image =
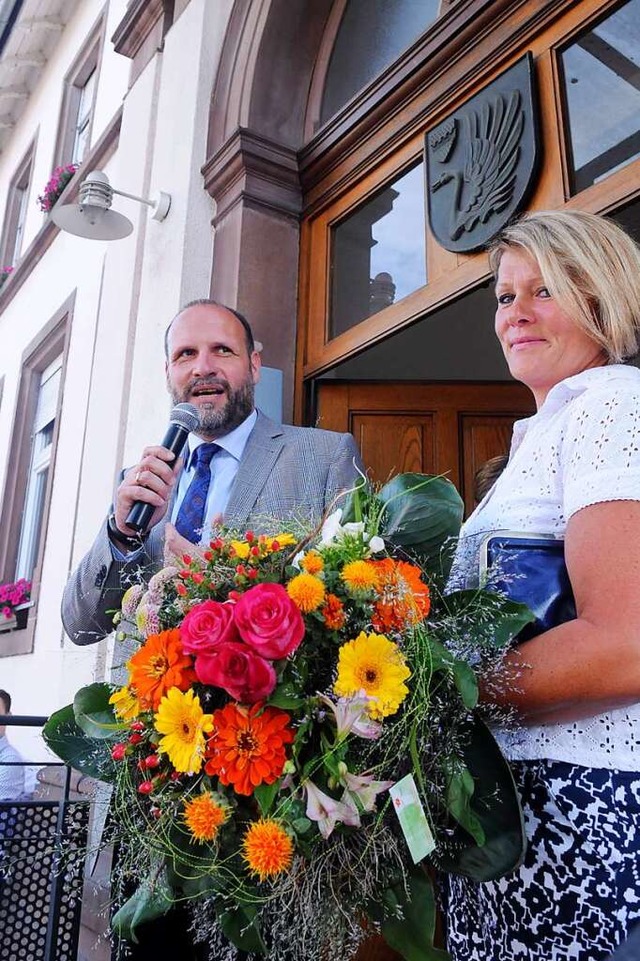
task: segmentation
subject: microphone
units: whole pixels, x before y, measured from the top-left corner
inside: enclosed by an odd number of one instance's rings
[[[175,406],[171,412],[169,425],[161,444],[175,455],[174,462],[180,456],[189,433],[193,431],[199,426],[200,420],[198,408],[192,404],[182,403]],[[152,515],[155,510],[155,506],[143,501],[135,501],[126,519],[126,525],[140,534],[146,531]]]

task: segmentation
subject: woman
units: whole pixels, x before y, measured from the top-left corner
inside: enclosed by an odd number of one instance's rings
[[[601,217],[579,212],[532,213],[503,231],[490,253],[497,298],[495,328],[512,375],[532,389],[538,413],[515,424],[508,466],[465,524],[454,570],[469,583],[477,569],[479,542],[493,529],[563,536],[566,563],[576,602],[577,617],[513,648],[498,676],[486,681],[482,699],[515,713],[516,725],[495,732],[513,768],[522,797],[528,841],[526,860],[520,869],[501,881],[479,885],[453,877],[449,896],[448,945],[454,961],[597,961],[608,958],[640,916],[640,370],[621,364],[640,349],[640,249],[619,227]]]

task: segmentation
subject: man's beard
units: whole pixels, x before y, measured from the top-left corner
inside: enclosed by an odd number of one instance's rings
[[[195,405],[199,415],[200,422],[196,432],[204,439],[210,441],[227,434],[240,425],[254,409],[254,384],[250,377],[238,388],[233,390],[224,378],[201,378],[189,384],[181,394],[171,386],[170,391],[173,404],[194,402],[191,393],[196,387],[219,386],[225,388],[227,395],[226,402],[220,407],[199,404]]]

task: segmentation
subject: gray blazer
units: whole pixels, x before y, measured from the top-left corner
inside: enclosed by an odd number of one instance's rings
[[[362,467],[358,449],[351,434],[277,424],[258,411],[258,418],[247,442],[231,492],[223,522],[233,529],[252,529],[259,532],[271,521],[298,518],[317,523],[341,491],[350,488]],[[144,552],[133,561],[118,561],[113,558],[105,522],[92,546],[68,581],[63,597],[61,613],[66,632],[76,644],[84,645],[96,642],[113,630],[112,618],[127,587],[139,580],[141,574],[146,579],[163,566],[164,528],[172,507],[171,503],[165,518],[153,528],[145,544]]]

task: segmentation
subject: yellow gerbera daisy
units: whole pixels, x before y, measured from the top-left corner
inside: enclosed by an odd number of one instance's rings
[[[109,699],[109,703],[113,705],[114,712],[119,719],[123,721],[131,721],[138,717],[142,709],[140,702],[135,693],[134,689],[129,686],[125,686],[113,693]]]
[[[374,718],[381,718],[395,713],[409,692],[404,682],[411,674],[402,653],[396,644],[383,635],[361,632],[357,638],[342,645],[339,651],[338,670],[337,679],[334,685],[334,692],[340,697],[351,697],[362,691],[375,700],[369,702],[367,708],[369,714]]]
[[[320,607],[325,597],[325,584],[318,578],[309,573],[301,573],[293,578],[286,586],[287,593],[297,606],[304,614],[315,610]]]
[[[367,561],[357,560],[346,564],[341,573],[341,577],[347,588],[352,594],[368,594],[378,586],[379,580],[378,574],[374,566]]]
[[[176,687],[172,687],[161,700],[155,719],[156,730],[163,735],[158,745],[158,751],[167,754],[173,766],[177,771],[185,773],[196,773],[200,771],[203,762],[205,746],[205,734],[213,729],[212,715],[204,714],[198,696],[190,689],[183,693]]]
[[[215,840],[221,825],[228,819],[228,807],[223,800],[213,793],[207,792],[184,802],[183,817],[192,836],[196,841],[202,842]]]
[[[248,828],[242,843],[242,855],[252,873],[259,876],[261,881],[274,877],[290,868],[293,856],[293,843],[289,834],[278,822],[271,819],[263,819],[254,823]]]
[[[305,554],[300,561],[301,568],[307,573],[313,575],[319,574],[324,569],[324,561],[319,552],[312,550]]]

